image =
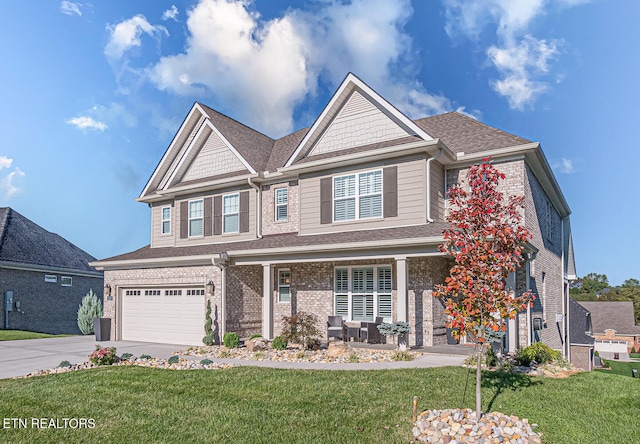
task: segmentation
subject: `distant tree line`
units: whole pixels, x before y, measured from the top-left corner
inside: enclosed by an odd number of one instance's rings
[[[573,299],[577,301],[630,301],[634,303],[634,315],[636,324],[640,324],[640,281],[634,278],[630,278],[624,281],[622,285],[618,286],[610,286],[606,274],[589,273],[585,276],[572,283],[570,290],[570,294]]]

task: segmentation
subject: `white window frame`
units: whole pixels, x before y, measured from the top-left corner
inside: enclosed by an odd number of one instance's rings
[[[231,194],[223,195],[222,202],[222,214],[223,224],[222,233],[225,234],[235,233],[239,233],[240,225],[240,193],[236,192]],[[236,196],[237,200],[237,211],[235,212],[226,213],[225,199]],[[237,229],[234,231],[227,231],[227,220],[226,216],[232,216],[237,215]]]
[[[280,188],[276,188],[274,192],[274,202],[275,206],[274,213],[274,218],[276,222],[286,222],[288,219],[288,187],[282,187]],[[279,209],[284,207],[285,217],[281,220]],[[284,193],[283,199],[279,200],[282,196]]]
[[[356,173],[352,173],[333,177],[332,184],[332,219],[334,223],[346,222],[356,220],[370,220],[383,218],[384,214],[383,210],[384,206],[383,195],[384,197],[384,188],[383,169],[374,169]],[[380,177],[381,187],[379,192],[365,194],[361,194],[360,187],[360,176],[370,173],[379,173]],[[380,197],[380,213],[381,214],[369,217],[360,217],[360,204],[363,197],[377,196],[378,194]],[[335,207],[336,201],[340,201],[353,200],[355,201],[354,219],[346,219],[336,220],[335,216],[336,214]],[[349,177],[354,176],[355,188],[353,195],[336,198],[336,181],[340,179]]]
[[[338,311],[338,298],[342,298],[341,304],[344,308],[344,297],[347,296],[347,312],[345,321],[352,322],[358,322],[360,321],[373,322],[377,316],[384,316],[384,322],[391,322],[392,313],[388,313],[381,314],[381,302],[391,303],[391,308],[393,301],[392,295],[393,287],[393,267],[389,264],[377,264],[373,265],[341,266],[334,267],[334,311],[335,315],[341,315]],[[353,286],[353,269],[373,269],[373,292],[355,292]],[[353,307],[354,299],[372,296],[373,312],[371,319],[354,319]],[[391,276],[390,288],[388,292],[380,289],[379,274],[379,269],[386,269],[390,270]],[[348,288],[346,292],[342,291],[338,292],[336,286],[337,270],[347,270],[347,276]],[[365,298],[364,302],[367,302]]]
[[[72,277],[68,276],[61,276],[60,280],[61,284],[61,286],[66,287],[71,287],[72,285]],[[69,280],[68,281],[68,282],[65,281]]]
[[[291,273],[290,269],[278,269],[277,277],[278,295],[278,303],[291,303]],[[281,279],[283,273],[288,273],[289,283],[282,283]],[[287,287],[288,291],[288,299],[284,299],[282,296],[282,289]]]
[[[188,201],[188,226],[189,238],[196,238],[203,237],[204,233],[204,198],[197,199]],[[191,205],[200,202],[202,206],[201,216],[197,217],[192,217],[191,209]],[[197,220],[201,220],[201,225],[202,229],[201,233],[197,234],[192,234],[192,222]]]
[[[45,274],[44,281],[47,283],[57,283],[57,275],[55,275]]]
[[[164,206],[162,207],[161,208],[161,234],[163,235],[167,235],[171,234],[171,206]],[[166,232],[165,229],[165,222],[168,223],[168,229]],[[165,216],[165,210],[168,210],[168,216],[166,219]]]

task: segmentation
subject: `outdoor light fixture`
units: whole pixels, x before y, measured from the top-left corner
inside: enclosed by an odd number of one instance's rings
[[[206,285],[206,289],[207,293],[213,295],[213,294],[215,290],[215,285],[211,279]]]
[[[106,284],[104,288],[104,294],[106,295],[107,299],[108,300],[112,300],[111,292],[112,288],[111,288],[110,284]]]

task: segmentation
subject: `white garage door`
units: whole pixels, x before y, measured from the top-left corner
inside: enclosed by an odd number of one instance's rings
[[[126,340],[189,345],[202,345],[202,339],[205,335],[204,331],[205,317],[205,289],[186,288],[140,289],[122,289],[122,339]]]

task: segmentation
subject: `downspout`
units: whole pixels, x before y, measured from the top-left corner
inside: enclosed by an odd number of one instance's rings
[[[258,239],[262,239],[262,231],[261,202],[261,189],[257,185],[252,182],[251,177],[247,178],[249,186],[256,190],[256,234]]]
[[[226,276],[227,264],[228,256],[226,252],[222,252],[218,258],[212,258],[212,264],[217,267],[221,270],[221,289],[220,312],[220,324],[219,331],[220,329],[219,338],[221,344],[226,330],[226,298],[227,294],[226,289]]]
[[[530,304],[527,304],[526,318],[527,322],[527,346],[532,345],[532,341],[531,318],[531,308]],[[530,288],[531,260],[530,253],[527,258],[526,267],[526,289],[529,290]]]
[[[566,274],[565,259],[565,254],[564,229],[565,219],[561,217],[561,242],[562,250],[561,259],[562,293],[563,323],[563,339],[564,343],[563,352],[563,358],[570,360],[570,339],[568,334],[569,322],[569,311],[568,294],[567,290],[568,286],[568,282]]]
[[[441,147],[439,153],[435,156],[427,159],[426,166],[426,175],[427,185],[426,189],[427,193],[427,222],[432,223],[435,221],[431,217],[431,170],[430,165],[432,161],[440,157],[444,153],[444,149]]]

